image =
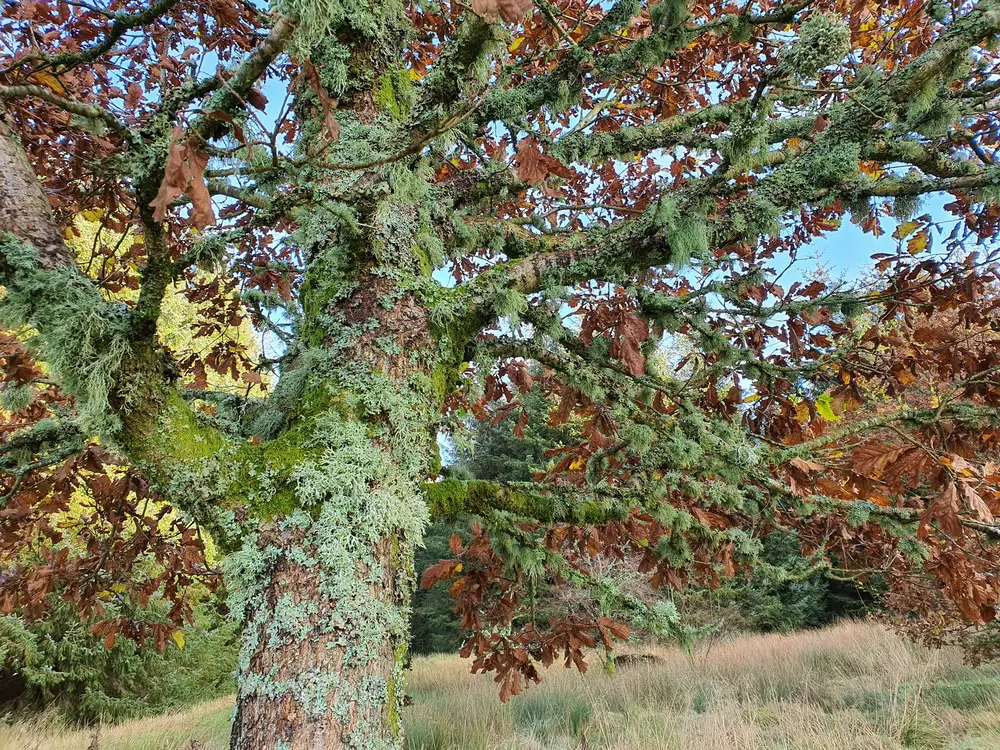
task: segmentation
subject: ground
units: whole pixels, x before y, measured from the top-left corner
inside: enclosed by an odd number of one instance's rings
[[[661,658],[657,663],[619,669],[614,676],[606,675],[595,655],[587,675],[555,668],[546,673],[544,683],[505,705],[499,704],[492,678],[467,674],[468,663],[456,656],[416,658],[409,689],[414,701],[405,715],[408,750],[598,750],[904,750],[1000,750],[1000,666],[968,668],[954,651],[930,651],[907,643],[875,624],[847,623],[823,630],[789,635],[752,636],[702,643],[691,657],[667,648],[638,648]],[[181,713],[104,728],[98,737],[100,750],[226,750],[232,700],[223,698]],[[67,731],[37,723],[0,727],[0,747],[10,750],[88,750],[94,731]]]

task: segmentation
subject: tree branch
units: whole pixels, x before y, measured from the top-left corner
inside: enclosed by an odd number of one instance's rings
[[[132,14],[116,14],[111,27],[104,39],[87,49],[76,52],[62,52],[50,57],[41,57],[47,67],[53,67],[57,74],[64,73],[78,65],[92,62],[111,49],[128,31],[151,23],[164,14],[177,4],[178,0],[160,0],[143,11]],[[30,56],[23,61],[39,58]]]
[[[206,113],[196,118],[188,131],[206,142],[217,137],[228,129],[228,124],[221,120],[211,116],[211,112],[220,111],[232,114],[246,105],[246,97],[267,68],[284,50],[291,39],[297,25],[297,21],[288,16],[281,16],[276,22],[265,39],[225,82],[225,87],[217,92],[203,107]]]
[[[9,100],[26,97],[32,97],[40,99],[56,106],[71,114],[102,122],[117,134],[130,142],[134,142],[135,138],[126,127],[115,118],[113,114],[101,108],[57,95],[49,89],[36,85],[14,85],[12,86],[0,86],[0,99]]]
[[[764,230],[754,224],[762,211],[776,211],[772,221],[805,203],[820,202],[834,196],[881,195],[914,195],[930,192],[970,189],[998,183],[999,173],[990,168],[974,174],[933,180],[883,180],[871,185],[859,184],[856,172],[848,172],[823,184],[811,176],[831,152],[840,153],[851,144],[865,144],[881,120],[892,120],[926,84],[950,70],[969,48],[1000,31],[1000,8],[995,0],[984,0],[950,26],[921,56],[891,76],[858,92],[844,107],[842,114],[807,148],[784,160],[777,169],[755,182],[746,195],[729,203],[727,212],[710,218],[697,208],[708,190],[717,186],[720,176],[714,175],[692,182],[662,199],[671,201],[674,216],[701,216],[712,249],[738,243]],[[535,293],[548,285],[566,285],[592,280],[614,280],[668,262],[671,257],[672,227],[656,217],[661,205],[656,204],[643,216],[609,229],[599,229],[578,233],[558,249],[502,263],[467,284],[471,315],[491,319],[489,291],[501,278],[504,286],[523,294]]]
[[[439,482],[423,484],[423,490],[431,515],[436,518],[453,519],[464,514],[481,515],[498,510],[507,512],[542,523],[597,524],[627,518],[631,508],[638,504],[640,497],[635,491],[609,487],[593,490],[582,488],[550,488],[540,491],[538,485],[528,482],[506,483],[479,480],[465,481],[447,479]],[[632,500],[634,504],[621,501]]]

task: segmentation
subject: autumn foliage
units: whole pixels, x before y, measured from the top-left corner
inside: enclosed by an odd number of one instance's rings
[[[4,5],[0,90],[9,142],[17,135],[64,237],[82,214],[101,225],[79,270],[125,321],[135,356],[115,372],[107,407],[124,426],[114,433],[76,418],[83,397],[54,382],[33,330],[39,311],[7,320],[0,346],[5,401],[0,436],[0,608],[36,616],[52,591],[72,602],[111,646],[120,635],[164,644],[189,614],[191,584],[218,585],[204,540],[237,529],[227,551],[299,512],[318,514],[301,491],[318,450],[314,424],[358,420],[377,452],[415,444],[416,408],[401,408],[372,383],[425,404],[427,458],[404,482],[424,490],[430,513],[475,515],[470,542],[453,537],[450,557],[425,571],[421,585],[450,585],[474,670],[495,672],[505,701],[555,662],[584,669],[586,649],[611,649],[636,626],[668,638],[686,633],[675,611],[635,599],[592,572],[597,559],[632,563],[658,589],[716,585],[759,564],[760,538],[778,529],[801,541],[803,571],[885,580],[891,617],[916,638],[967,645],[972,658],[995,658],[1000,487],[1000,294],[996,149],[1000,8],[991,0],[950,5],[902,0],[581,2],[382,3],[360,10],[304,0],[262,4],[237,0],[73,3],[25,0]],[[529,388],[549,400],[551,425],[572,424],[576,441],[553,451],[533,482],[443,482],[434,436],[461,429],[469,414],[525,429]],[[815,242],[849,223],[879,242],[870,265],[846,282],[810,262]],[[526,610],[540,582],[583,589],[603,613],[540,620]],[[157,330],[163,298],[179,294],[199,310],[190,327],[199,346],[173,352]],[[164,622],[145,623],[107,616],[111,594],[169,602]],[[187,427],[192,443],[156,456],[147,447],[163,425]],[[266,356],[227,335],[248,322],[267,338]],[[221,490],[212,482],[248,453],[251,467]],[[196,478],[177,492],[169,457]],[[4,284],[18,291],[14,254],[6,252]],[[130,384],[156,383],[130,402]],[[70,263],[38,257],[42,272]]]

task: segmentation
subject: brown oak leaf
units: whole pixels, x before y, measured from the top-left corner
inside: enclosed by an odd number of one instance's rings
[[[542,152],[537,143],[530,139],[524,139],[518,144],[515,162],[518,177],[529,184],[536,184],[542,182],[547,176],[552,175],[569,179],[573,177],[575,173],[555,158]]]
[[[164,170],[164,176],[156,196],[149,204],[154,210],[154,221],[162,222],[171,203],[186,192],[192,201],[191,222],[197,229],[203,229],[215,222],[214,208],[211,201],[211,196],[204,178],[204,172],[209,157],[191,145],[185,135],[183,127],[178,125],[172,133],[170,147]]]
[[[472,6],[473,12],[491,23],[495,23],[498,17],[508,23],[517,23],[533,5],[532,0],[472,0]]]

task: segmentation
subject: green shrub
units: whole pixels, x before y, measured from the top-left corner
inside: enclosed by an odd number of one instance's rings
[[[123,720],[173,710],[231,692],[238,645],[234,625],[207,610],[199,611],[194,623],[183,630],[183,649],[173,642],[163,651],[119,637],[112,648],[106,648],[102,638],[90,633],[73,606],[53,594],[46,617],[29,623],[18,615],[0,615],[0,700],[9,712],[21,714],[51,710],[73,724]]]

